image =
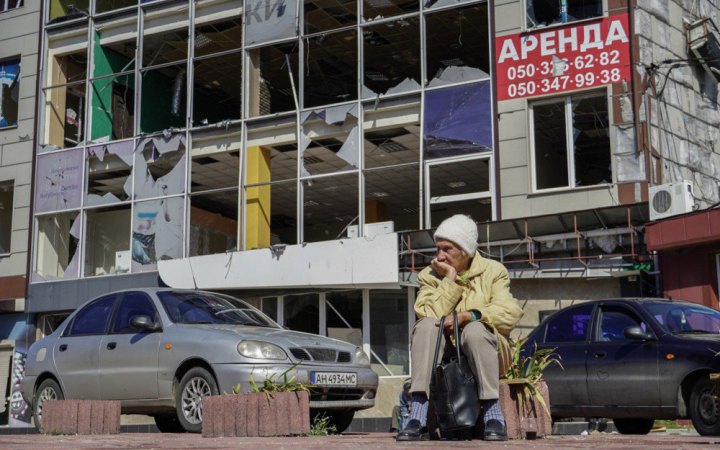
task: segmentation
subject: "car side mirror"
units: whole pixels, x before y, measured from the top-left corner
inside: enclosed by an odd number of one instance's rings
[[[152,321],[150,317],[146,315],[141,315],[137,316],[133,316],[130,321],[130,328],[140,331],[156,331],[160,329],[160,325]]]
[[[624,336],[629,339],[634,340],[653,340],[653,338],[650,334],[646,332],[639,326],[631,326],[624,329]]]

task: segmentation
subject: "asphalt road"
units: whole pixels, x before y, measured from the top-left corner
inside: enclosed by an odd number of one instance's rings
[[[420,448],[464,449],[485,447],[490,448],[517,449],[539,448],[556,449],[586,449],[591,448],[614,449],[685,449],[720,448],[720,436],[706,437],[685,434],[655,433],[644,436],[632,436],[602,433],[585,436],[553,436],[548,438],[529,441],[510,441],[503,443],[484,442],[479,440],[467,441],[431,441],[408,443],[399,443],[394,440],[394,433],[350,433],[339,436],[271,438],[204,438],[200,435],[180,434],[125,433],[117,435],[75,436],[31,435],[0,435],[0,449],[51,449],[55,450],[76,449],[237,449],[277,450],[322,449],[342,450],[347,449],[390,449],[405,450]]]

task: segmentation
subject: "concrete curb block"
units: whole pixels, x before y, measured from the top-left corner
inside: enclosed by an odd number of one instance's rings
[[[97,434],[120,434],[120,401],[74,400],[48,400],[43,403],[41,429],[41,434],[58,434],[69,435],[80,434],[84,435]]]

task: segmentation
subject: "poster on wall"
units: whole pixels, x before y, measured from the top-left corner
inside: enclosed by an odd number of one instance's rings
[[[496,38],[497,83],[498,101],[566,92],[610,84],[623,81],[630,82],[631,76],[629,23],[627,14],[622,14],[582,23],[505,36]]]
[[[43,212],[79,208],[82,191],[81,187],[84,164],[82,148],[67,151],[57,152],[38,156],[37,161],[35,203],[35,212]]]
[[[15,126],[17,125],[18,113],[20,70],[20,60],[11,60],[7,61],[0,61],[0,128]]]

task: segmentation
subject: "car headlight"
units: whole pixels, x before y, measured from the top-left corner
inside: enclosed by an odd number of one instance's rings
[[[358,365],[369,366],[370,364],[370,360],[362,348],[358,347],[356,347],[355,354],[355,363]]]
[[[282,360],[287,359],[287,355],[283,349],[276,345],[267,342],[246,340],[248,341],[243,341],[238,344],[237,349],[240,354],[245,357],[255,359],[269,359]]]

